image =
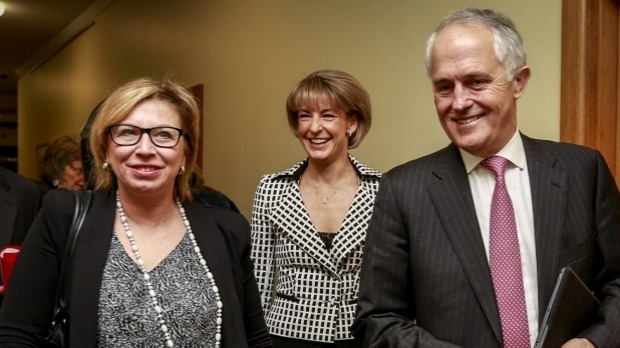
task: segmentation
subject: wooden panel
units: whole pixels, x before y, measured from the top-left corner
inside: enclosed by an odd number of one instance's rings
[[[615,165],[616,181],[620,186],[620,106],[618,106],[616,112],[617,112],[616,117],[617,122],[616,127],[616,148]],[[618,83],[620,84],[620,43],[617,48],[617,54],[618,58],[617,67],[618,72],[617,79]],[[617,105],[620,105],[620,85],[617,86]],[[617,8],[617,12],[620,19],[620,0],[617,0],[616,2]],[[620,20],[619,18],[617,28],[618,35],[620,41]]]
[[[600,8],[598,13],[591,13],[591,23],[600,23],[595,34],[598,40],[590,49],[594,52],[598,52],[597,60],[598,64],[595,74],[596,79],[590,84],[590,88],[597,88],[598,96],[595,119],[597,123],[588,131],[591,144],[602,152],[611,168],[615,170],[616,162],[617,125],[618,95],[618,4],[609,0],[600,0]]]
[[[561,98],[561,140],[584,145],[600,150],[614,173],[618,182],[620,177],[619,142],[620,134],[618,81],[619,77],[618,47],[619,29],[618,19],[619,15],[619,0],[564,0],[562,11],[562,75]]]
[[[561,101],[560,110],[561,114],[560,137],[562,141],[580,144],[586,144],[586,101],[588,97],[588,92],[586,88],[587,63],[586,50],[586,21],[585,17],[586,11],[586,2],[579,0],[564,0],[562,10],[562,45],[561,52],[562,56],[561,63]]]
[[[196,164],[201,170],[203,167],[203,121],[204,115],[203,110],[204,88],[204,84],[199,84],[189,87],[188,89],[196,98],[198,104],[200,116],[199,125],[200,132],[199,134],[199,138],[197,142],[197,155]]]

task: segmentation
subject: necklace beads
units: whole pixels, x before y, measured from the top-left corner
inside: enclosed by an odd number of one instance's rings
[[[174,342],[163,314],[163,310],[158,300],[156,291],[151,281],[150,275],[146,268],[139,249],[121,203],[118,192],[116,194],[116,204],[120,219],[131,247],[132,252],[135,256],[136,262],[140,270],[155,312],[160,329],[164,337],[166,347],[174,347]],[[208,267],[206,262],[196,241],[189,222],[186,216],[185,211],[179,200],[177,198],[176,203],[183,221],[188,236],[198,257],[200,263],[203,267],[210,282],[214,293],[217,307],[215,341],[215,347],[221,347],[221,338],[222,312],[223,304],[220,297],[219,290],[215,282],[213,275]]]

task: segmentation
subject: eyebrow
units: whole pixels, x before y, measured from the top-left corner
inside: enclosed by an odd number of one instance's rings
[[[472,73],[465,74],[463,78],[459,78],[455,80],[460,80],[468,80],[478,78],[484,78],[486,79],[491,78],[491,74],[486,73],[482,72],[472,72]],[[431,80],[433,84],[435,84],[445,82],[450,82],[454,81],[455,79],[448,78],[440,78],[436,80]]]
[[[322,113],[331,112],[336,112],[336,109],[323,109],[318,112]],[[298,113],[299,112],[308,112],[311,110],[307,109],[299,109]]]

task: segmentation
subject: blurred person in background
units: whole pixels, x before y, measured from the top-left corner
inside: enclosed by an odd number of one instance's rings
[[[41,177],[45,186],[43,190],[45,193],[51,189],[56,188],[64,188],[74,190],[84,189],[84,179],[83,168],[80,145],[77,140],[69,136],[65,135],[53,139],[46,148],[41,169]]]

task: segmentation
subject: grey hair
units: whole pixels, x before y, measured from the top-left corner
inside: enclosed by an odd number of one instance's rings
[[[427,73],[430,77],[431,65],[431,52],[435,42],[437,34],[447,27],[454,24],[459,25],[472,25],[470,26],[482,25],[487,27],[491,30],[493,37],[494,51],[497,57],[504,67],[506,71],[507,79],[512,80],[520,69],[526,65],[526,53],[523,40],[512,20],[503,14],[487,9],[468,8],[454,11],[449,15],[441,20],[438,26],[428,39],[426,47],[426,57],[425,62]]]

